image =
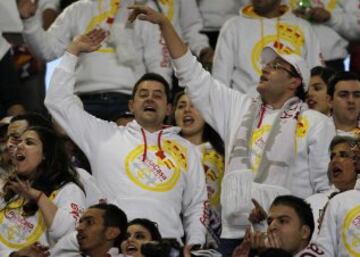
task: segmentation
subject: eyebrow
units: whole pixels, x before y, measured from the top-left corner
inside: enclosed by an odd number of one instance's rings
[[[84,216],[82,217],[81,217],[79,221],[81,222],[84,221],[90,220],[94,220],[96,219],[92,216]]]

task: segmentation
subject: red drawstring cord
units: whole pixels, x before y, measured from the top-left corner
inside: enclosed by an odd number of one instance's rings
[[[142,136],[143,136],[144,146],[143,158],[142,161],[145,161],[147,156],[147,142],[145,132],[143,128],[141,128]]]
[[[258,123],[257,128],[260,128],[262,124],[263,119],[266,109],[265,105],[262,105],[261,107],[260,114],[260,118]]]

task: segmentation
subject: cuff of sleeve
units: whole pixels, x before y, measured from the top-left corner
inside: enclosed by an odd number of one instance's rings
[[[35,16],[23,20],[24,30],[23,32],[27,34],[31,34],[35,32],[38,28],[42,26],[41,21],[38,16],[34,15]]]
[[[75,70],[78,61],[78,57],[66,51],[62,58],[61,63],[60,61],[59,67],[67,71],[72,72]]]
[[[190,50],[188,49],[186,53],[182,56],[176,59],[173,59],[172,62],[175,69],[177,69],[181,67],[187,67],[192,62],[192,58],[195,58],[192,54]]]

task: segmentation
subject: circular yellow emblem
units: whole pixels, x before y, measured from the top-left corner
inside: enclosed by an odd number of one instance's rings
[[[351,209],[345,217],[342,230],[342,236],[341,238],[344,245],[348,252],[351,256],[360,256],[360,205],[359,205],[352,209]]]
[[[127,175],[133,183],[146,190],[157,192],[165,192],[171,190],[176,184],[181,174],[181,168],[187,168],[186,157],[185,151],[179,146],[170,141],[164,143],[164,150],[162,151],[156,146],[148,146],[146,153],[146,158],[144,158],[144,146],[140,145],[130,152],[125,159],[125,170]],[[172,151],[167,151],[173,147]]]

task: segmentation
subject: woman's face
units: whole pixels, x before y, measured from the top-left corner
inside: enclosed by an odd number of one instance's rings
[[[330,180],[338,189],[342,191],[349,190],[354,188],[356,182],[357,176],[355,169],[354,154],[350,146],[346,143],[341,143],[336,145],[331,152],[331,160],[329,164]]]
[[[310,80],[310,84],[308,94],[306,101],[309,106],[309,108],[316,110],[326,115],[328,115],[330,111],[329,98],[330,100],[330,98],[327,93],[327,86],[320,76],[316,75],[317,76],[312,76]]]
[[[187,136],[192,136],[198,134],[202,135],[203,130],[205,125],[205,121],[203,119],[201,115],[196,108],[194,108],[187,95],[182,95],[179,99],[176,106],[175,107],[175,119],[177,126],[178,126],[182,128],[182,135],[186,137]]]
[[[43,159],[43,145],[36,131],[28,130],[21,136],[21,140],[17,147],[15,154],[15,164],[18,175],[31,176],[38,168]]]
[[[136,224],[132,225],[130,225],[127,230],[127,232],[128,238],[124,241],[122,242],[121,247],[122,254],[127,255],[134,257],[143,257],[142,253],[141,252],[141,245],[148,242],[152,241],[152,237],[150,232],[144,227],[140,225]]]

